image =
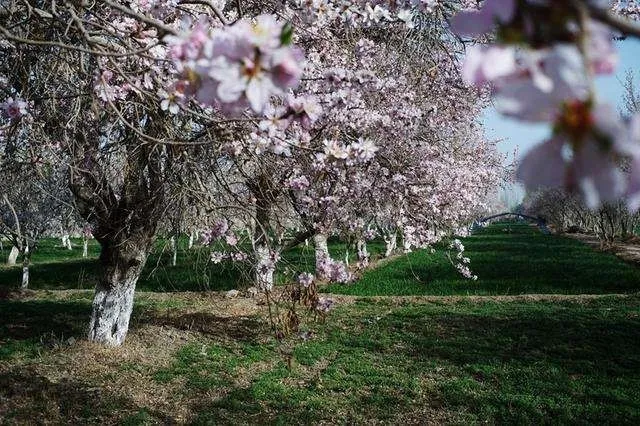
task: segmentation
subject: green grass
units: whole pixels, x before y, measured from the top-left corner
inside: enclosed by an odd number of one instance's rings
[[[250,286],[250,272],[249,265],[241,263],[223,262],[216,264],[209,262],[210,248],[198,246],[188,250],[186,239],[180,239],[176,266],[171,266],[171,255],[168,241],[160,239],[156,243],[137,285],[137,290],[162,292],[224,290]],[[72,251],[60,246],[58,239],[43,239],[33,253],[30,274],[30,289],[94,289],[100,269],[98,259],[100,249],[95,240],[91,240],[88,259],[82,259],[82,240],[73,238],[74,247]],[[282,283],[298,272],[313,272],[315,268],[315,254],[313,246],[302,245],[283,253],[277,280]],[[0,264],[0,286],[19,287],[22,277],[21,266],[9,267]],[[333,240],[328,247],[335,258],[344,259],[347,248],[346,244]],[[380,242],[371,242],[368,249],[373,256],[379,256],[384,250],[384,244]],[[5,244],[4,250],[0,251],[0,260],[5,261],[11,248]],[[354,259],[356,254],[350,251],[350,258]]]
[[[168,299],[138,292],[129,337],[122,350],[100,349],[71,342],[83,339],[91,304],[91,291],[61,295],[55,291],[39,293],[30,300],[0,300],[0,424],[23,423],[43,417],[54,423],[193,424],[306,424],[318,423],[461,424],[640,424],[640,295],[520,300],[446,298],[433,301],[410,299],[360,299],[337,307],[324,323],[315,324],[311,341],[293,337],[281,343],[271,339],[265,320],[256,316],[225,316],[216,311],[221,307],[198,297],[198,305],[190,305],[188,296]],[[362,282],[343,288],[376,294],[364,284],[378,273],[392,278],[386,287],[380,277],[377,292],[396,295],[403,279],[412,293],[430,277],[430,284],[441,280],[441,290],[466,293],[455,286],[477,285],[476,294],[514,293],[528,289],[537,293],[632,292],[637,281],[637,270],[607,254],[596,252],[573,240],[539,234],[528,226],[497,224],[464,241],[475,271],[482,277],[477,283],[459,280],[446,262],[422,252],[402,257],[364,276]],[[303,248],[288,254],[292,263],[305,266],[310,254]],[[86,361],[88,370],[84,375],[67,373],[68,366]],[[156,363],[154,354],[167,353],[167,362]],[[407,278],[422,270],[422,283]],[[136,354],[145,350],[151,359]]]
[[[630,293],[640,291],[640,268],[627,264],[612,254],[599,252],[580,242],[569,238],[555,235],[545,235],[527,224],[506,222],[492,225],[463,240],[466,249],[465,253],[471,260],[470,268],[479,277],[477,281],[468,280],[459,275],[441,249],[432,254],[426,251],[412,252],[378,268],[367,272],[355,284],[330,286],[326,291],[336,293],[364,296],[383,295],[499,295],[540,293],[545,294],[591,294]]]
[[[74,376],[59,382],[51,382],[41,374],[53,360],[81,356],[81,351],[67,356],[65,341],[53,346],[49,335],[80,338],[89,306],[86,300],[56,301],[0,301],[4,319],[0,332],[3,349],[10,338],[15,349],[18,342],[31,341],[31,347],[0,357],[0,400],[16,402],[13,398],[26,398],[19,408],[3,414],[9,422],[29,421],[40,410],[60,398],[66,409],[59,412],[59,421],[103,421],[118,418],[127,422],[172,422],[172,403],[187,408],[192,424],[324,423],[474,423],[529,424],[639,424],[640,412],[640,296],[630,296],[567,302],[492,302],[411,303],[362,300],[353,305],[340,306],[325,323],[317,326],[312,341],[291,341],[282,346],[268,339],[250,319],[231,318],[221,329],[227,330],[215,340],[205,333],[179,347],[168,366],[158,367],[130,363],[125,346],[122,352],[111,352],[103,374],[88,381]],[[171,396],[163,411],[131,402],[124,388],[117,396],[103,388],[119,375],[155,383]],[[134,315],[133,331],[165,319],[167,313],[146,302]],[[242,335],[224,334],[240,327],[246,328]],[[93,400],[87,388],[99,393],[102,399]],[[37,374],[28,363],[41,364]],[[292,357],[290,369],[285,358]]]
[[[415,413],[426,406],[438,412],[443,420],[468,423],[476,422],[534,424],[547,423],[551,418],[555,423],[636,424],[640,419],[640,298],[606,299],[580,303],[466,303],[395,306],[387,303],[360,302],[355,307],[342,307],[321,330],[315,340],[297,344],[293,349],[293,368],[289,369],[276,348],[268,345],[257,347],[252,343],[239,343],[202,350],[199,345],[185,346],[178,354],[170,376],[173,381],[182,376],[178,390],[197,400],[210,389],[223,388],[226,392],[224,397],[198,406],[195,423],[224,424],[266,421],[275,423],[354,422],[420,420]],[[252,366],[266,359],[274,360],[268,371],[252,370]],[[249,379],[245,387],[234,388],[232,384],[249,370]],[[165,380],[167,372],[161,370],[157,380]]]

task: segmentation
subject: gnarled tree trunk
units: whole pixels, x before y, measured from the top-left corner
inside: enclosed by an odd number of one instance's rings
[[[316,271],[317,276],[321,276],[322,265],[330,256],[328,249],[327,239],[326,235],[322,234],[315,234],[313,238],[315,249]]]
[[[256,270],[255,281],[257,286],[260,290],[269,291],[273,288],[274,283],[275,263],[272,257],[272,253],[268,246],[262,245],[256,247]]]
[[[120,243],[109,241],[100,241],[102,246],[100,258],[102,269],[100,280],[96,287],[92,308],[89,331],[89,340],[111,346],[119,346],[124,342],[129,326],[129,322],[133,307],[135,287],[146,261],[150,245],[151,237],[147,236],[141,240],[133,237],[127,241]]]

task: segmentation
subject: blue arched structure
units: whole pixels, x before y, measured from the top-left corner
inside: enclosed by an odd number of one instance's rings
[[[477,224],[500,218],[505,217],[514,217],[536,223],[537,227],[544,233],[548,235],[549,231],[546,224],[546,220],[541,217],[535,217],[519,213],[507,212],[497,214],[483,218],[476,221]]]

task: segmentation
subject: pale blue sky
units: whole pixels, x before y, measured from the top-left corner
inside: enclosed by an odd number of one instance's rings
[[[490,140],[502,140],[497,146],[501,152],[511,154],[517,149],[519,158],[535,145],[549,136],[550,130],[549,125],[537,125],[527,124],[502,117],[492,108],[487,108],[483,117],[485,133]],[[597,77],[596,83],[599,99],[617,106],[621,106],[623,90],[622,82],[628,69],[632,70],[640,81],[640,41],[630,38],[616,42],[619,53],[619,63],[615,75]],[[522,190],[515,190],[516,193],[504,194],[504,197],[509,199],[508,205],[522,197]]]

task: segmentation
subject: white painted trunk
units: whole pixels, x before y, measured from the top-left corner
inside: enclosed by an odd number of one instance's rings
[[[72,246],[69,235],[67,234],[66,234],[61,237],[62,245],[64,247],[68,249],[68,250],[72,250]]]
[[[322,234],[316,234],[313,238],[315,249],[316,271],[318,271],[321,269],[321,265],[325,260],[330,258],[330,255],[328,249],[327,239],[326,235]]]
[[[177,246],[175,237],[172,236],[170,240],[170,242],[172,253],[172,259],[171,264],[172,266],[176,266],[177,262]]]
[[[273,261],[269,248],[265,246],[258,246],[256,249],[256,275],[255,277],[256,285],[260,290],[269,291],[273,288],[274,282],[275,263]]]
[[[403,238],[403,249],[404,253],[408,253],[412,252],[411,245],[410,241],[409,241],[405,238]]]
[[[120,346],[124,341],[128,332],[129,322],[133,307],[135,286],[138,277],[125,277],[113,288],[97,287],[94,298],[91,318],[90,323],[89,340],[111,346]]]
[[[24,265],[23,263],[22,272],[22,281],[21,288],[24,289],[28,288],[29,284],[29,266],[28,264]]]
[[[22,278],[21,289],[27,289],[29,285],[29,267],[30,259],[29,248],[26,244],[23,252],[22,273]]]
[[[14,246],[12,246],[11,250],[8,257],[7,264],[7,265],[11,266],[15,266],[19,252],[18,248]]]
[[[360,262],[364,265],[368,264],[369,259],[370,255],[368,251],[366,241],[363,239],[359,239],[356,244],[357,248],[358,258]]]
[[[88,240],[89,239],[85,238],[83,240],[83,251],[82,256],[83,258],[87,258],[88,256]]]
[[[394,231],[394,233],[390,234],[385,237],[385,257],[387,257],[391,256],[397,247],[397,235]]]
[[[188,249],[192,249],[193,246],[195,241],[198,237],[197,231],[195,230],[191,230],[189,236],[188,245]]]
[[[110,346],[119,346],[123,344],[127,334],[134,301],[135,287],[146,261],[146,250],[142,248],[117,248],[107,247],[103,245],[101,254],[102,276],[96,287],[92,308],[88,337],[90,341]]]
[[[345,255],[344,262],[346,266],[349,266],[349,251],[348,246],[345,252]]]

